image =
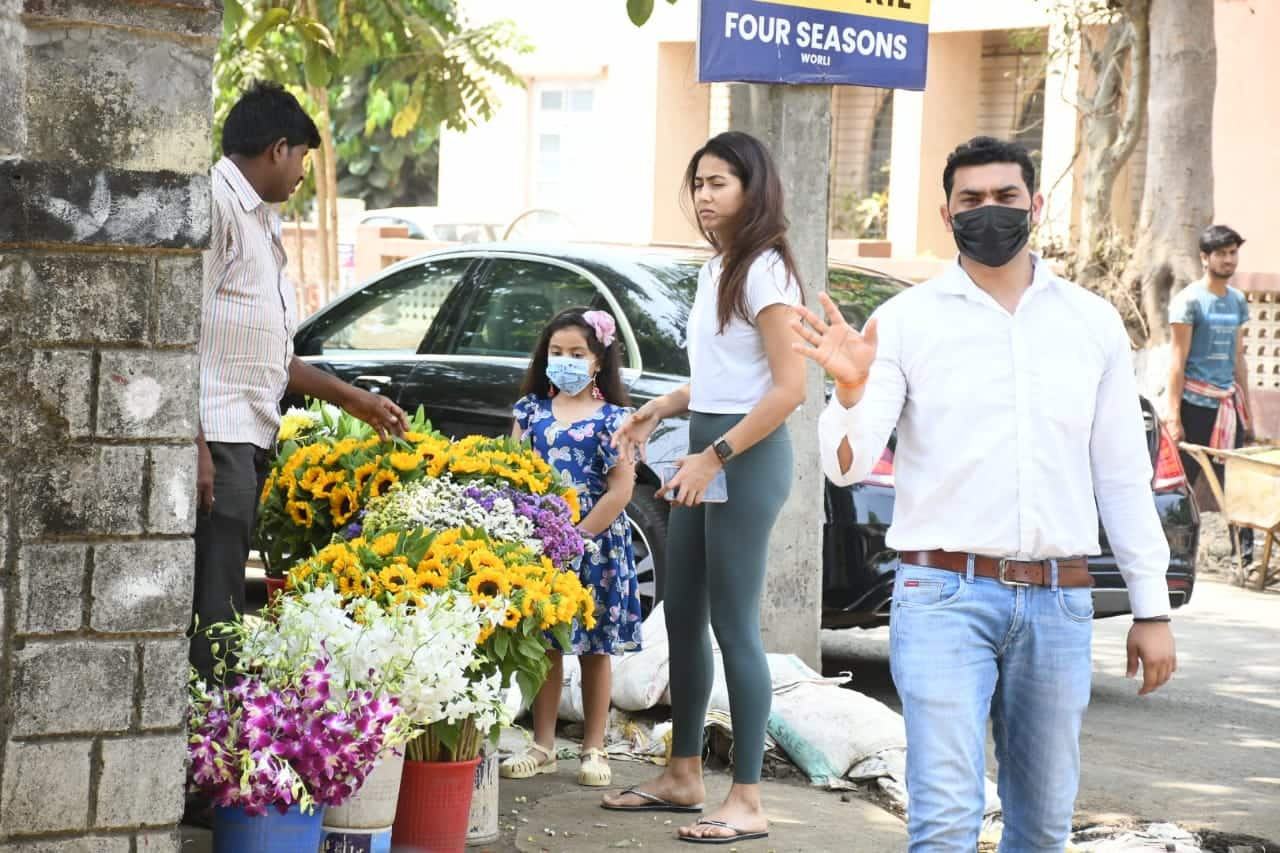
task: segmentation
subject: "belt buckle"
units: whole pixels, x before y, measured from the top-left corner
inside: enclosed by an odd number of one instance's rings
[[[1019,561],[1008,558],[1000,558],[998,565],[998,573],[997,578],[998,582],[1004,585],[1012,587],[1028,587],[1032,585],[1027,582],[1011,580],[1006,577],[1006,570],[1009,563]]]

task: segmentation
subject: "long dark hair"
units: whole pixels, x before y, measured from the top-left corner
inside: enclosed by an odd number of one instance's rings
[[[572,327],[582,331],[587,341],[590,350],[597,360],[598,370],[595,383],[607,402],[622,407],[631,406],[631,400],[622,380],[620,365],[621,357],[621,345],[617,336],[607,348],[599,338],[594,327],[584,318],[584,314],[592,309],[585,307],[571,307],[560,312],[547,325],[540,336],[531,357],[531,364],[524,378],[520,393],[522,397],[532,394],[540,398],[547,398],[551,396],[552,385],[546,375],[550,339],[557,331]]]
[[[717,300],[719,327],[721,333],[735,315],[749,324],[755,322],[749,313],[745,295],[747,277],[753,262],[763,253],[770,250],[777,252],[790,278],[799,286],[798,270],[786,233],[789,224],[784,212],[784,194],[778,170],[766,147],[756,138],[746,133],[729,131],[712,138],[693,154],[685,173],[684,186],[689,201],[695,201],[695,180],[700,160],[706,155],[712,155],[726,162],[743,185],[745,200],[733,226],[733,237],[730,245],[723,244],[716,234],[707,230],[695,215],[695,221],[702,235],[723,257]]]

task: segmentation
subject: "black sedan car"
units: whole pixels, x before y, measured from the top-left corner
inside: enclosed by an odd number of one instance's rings
[[[294,339],[298,356],[357,385],[388,396],[408,411],[423,406],[434,426],[449,435],[506,434],[530,354],[545,323],[564,306],[587,305],[608,310],[618,319],[625,377],[637,406],[689,381],[684,336],[700,267],[707,257],[693,251],[577,245],[519,245],[500,242],[431,253],[396,264],[304,321]],[[823,559],[823,625],[829,627],[886,625],[898,555],[884,545],[894,506],[893,456],[890,448],[865,482],[846,488],[826,483]],[[1175,450],[1146,399],[1142,401],[1154,474],[1151,490],[1172,550],[1167,582],[1173,607],[1191,599],[1200,519]],[[643,464],[628,515],[633,526],[643,594],[651,601],[661,596],[668,507],[655,493],[660,480]],[[909,285],[863,268],[833,263],[829,271],[829,291],[850,322],[860,326],[878,305]],[[1102,555],[1091,559],[1097,616],[1129,612],[1127,591],[1104,539]],[[687,422],[670,419],[654,434],[646,456],[654,462],[676,459],[686,451]]]

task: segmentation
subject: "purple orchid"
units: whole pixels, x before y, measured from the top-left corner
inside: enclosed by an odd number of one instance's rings
[[[327,661],[319,661],[292,683],[277,687],[243,675],[234,685],[206,690],[199,683],[194,687],[189,711],[191,786],[210,795],[216,805],[243,807],[248,814],[262,815],[272,806],[283,813],[298,799],[311,799],[318,806],[339,805],[360,788],[385,746],[390,728],[399,711],[395,699],[375,698],[370,691],[353,691],[345,695],[333,695]],[[298,797],[299,788],[308,795]]]

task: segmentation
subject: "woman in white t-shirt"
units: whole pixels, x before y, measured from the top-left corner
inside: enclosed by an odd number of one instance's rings
[[[684,180],[701,231],[718,253],[701,271],[687,333],[692,382],[643,406],[622,425],[613,439],[626,452],[641,451],[660,420],[690,413],[690,448],[664,494],[672,501],[664,605],[671,649],[670,673],[674,731],[671,762],[657,779],[605,799],[603,806],[612,810],[701,812],[704,793],[701,771],[703,723],[715,675],[708,625],[713,627],[723,658],[734,733],[734,785],[720,810],[679,831],[683,841],[715,844],[767,836],[767,824],[760,801],[759,781],[771,696],[770,677],[759,627],[759,606],[765,578],[768,538],[792,483],[792,450],[784,421],[805,399],[805,366],[792,347],[791,308],[803,299],[786,231],[782,187],[774,161],[760,141],[746,134],[731,131],[715,137],[693,155]],[[728,487],[726,501],[710,503],[720,484]]]

